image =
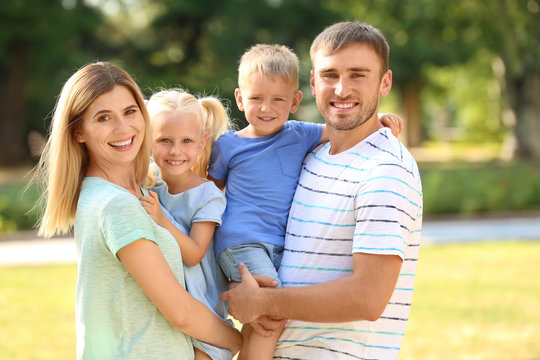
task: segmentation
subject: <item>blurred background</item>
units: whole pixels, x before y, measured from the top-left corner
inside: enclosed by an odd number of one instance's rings
[[[390,67],[393,71],[393,90],[381,103],[381,112],[395,112],[405,120],[405,131],[400,137],[419,162],[423,183],[425,225],[444,219],[475,219],[489,217],[499,224],[516,217],[540,219],[540,0],[402,0],[68,0],[9,0],[0,2],[0,214],[0,239],[32,238],[38,212],[27,213],[39,196],[39,188],[31,187],[23,194],[27,174],[36,162],[41,151],[57,97],[65,80],[80,66],[98,60],[112,61],[127,70],[135,79],[147,97],[159,89],[177,85],[197,94],[215,95],[227,101],[237,127],[246,125],[233,100],[239,56],[255,43],[280,43],[295,49],[301,61],[300,84],[305,96],[295,119],[322,123],[309,89],[309,47],[314,37],[325,27],[341,20],[360,20],[380,28],[390,44]],[[443,359],[449,344],[463,352],[449,352],[452,359],[540,359],[540,344],[533,334],[540,334],[540,293],[538,261],[540,250],[537,242],[524,242],[517,236],[507,242],[484,242],[474,245],[449,245],[422,249],[425,262],[419,262],[418,290],[402,358]],[[28,326],[19,330],[22,344],[0,337],[0,359],[60,358],[60,348],[73,358],[72,288],[58,290],[67,306],[58,310],[56,297],[47,311],[61,311],[66,323],[65,343],[57,344],[36,329],[31,316]],[[0,268],[0,332],[23,322],[5,308],[18,302],[24,317],[35,304],[27,291],[36,284],[20,289],[24,281],[36,281],[36,272],[50,279],[68,275],[70,287],[76,273],[73,264],[66,267]],[[441,331],[440,323],[456,320],[457,302],[440,303],[448,297],[448,288],[468,299],[459,315],[464,320]],[[37,342],[43,347],[52,346],[51,357],[10,350],[8,346],[31,349],[27,342]],[[502,307],[485,299],[506,299]],[[527,309],[519,314],[509,311],[518,305]],[[500,279],[494,290],[485,284]],[[468,260],[456,268],[457,258]],[[493,274],[504,266],[507,272]],[[513,292],[501,285],[507,281]],[[452,225],[441,230],[452,233]],[[429,347],[440,342],[440,349]],[[43,299],[41,291],[33,296]],[[478,298],[470,298],[478,290]]]

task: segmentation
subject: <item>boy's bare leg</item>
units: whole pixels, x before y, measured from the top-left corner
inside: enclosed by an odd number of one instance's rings
[[[251,325],[245,324],[242,328],[243,342],[241,350],[238,356],[238,360],[251,360],[255,359],[260,360],[272,360],[277,342],[281,334],[283,327],[275,330],[275,334],[270,336],[264,336],[256,332]]]
[[[193,358],[196,360],[212,360],[210,356],[204,352],[196,348],[194,348],[195,357]]]

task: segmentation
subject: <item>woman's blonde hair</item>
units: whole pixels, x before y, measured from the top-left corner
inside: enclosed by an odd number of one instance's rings
[[[136,178],[139,184],[143,185],[148,169],[151,145],[149,117],[144,102],[143,96],[138,86],[129,74],[113,64],[106,62],[96,62],[84,66],[72,75],[64,85],[57,101],[49,131],[49,136],[44,151],[34,172],[33,182],[39,182],[45,185],[41,203],[45,203],[45,209],[39,225],[39,234],[48,237],[58,234],[64,234],[69,232],[74,224],[76,210],[82,181],[85,176],[89,161],[89,156],[85,144],[77,142],[74,135],[82,126],[84,113],[94,100],[101,95],[110,91],[116,86],[124,86],[131,91],[145,120],[145,136],[140,150],[136,158]]]
[[[195,115],[201,125],[201,129],[202,133],[206,132],[208,135],[206,143],[202,153],[194,165],[192,169],[195,173],[201,177],[206,178],[212,150],[215,141],[223,134],[231,128],[231,124],[228,112],[228,110],[218,98],[211,96],[207,96],[198,98],[182,89],[178,88],[174,89],[163,90],[152,95],[147,104],[148,111],[151,119],[162,113],[182,114],[189,113]],[[150,171],[148,184],[153,184],[153,171]]]

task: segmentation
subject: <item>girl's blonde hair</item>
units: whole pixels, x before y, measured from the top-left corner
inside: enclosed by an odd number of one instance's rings
[[[195,164],[192,169],[195,173],[201,177],[206,178],[212,150],[215,141],[223,134],[231,128],[231,124],[228,112],[228,110],[218,98],[211,96],[207,96],[198,98],[182,89],[178,88],[174,89],[163,90],[152,95],[147,104],[148,111],[151,119],[158,115],[163,113],[182,114],[188,113],[194,114],[200,123],[202,133],[206,132],[208,135],[206,143],[202,153]],[[150,171],[148,185],[154,184],[153,171]]]
[[[45,203],[45,209],[39,225],[39,234],[48,237],[58,234],[64,234],[69,232],[74,224],[76,210],[82,181],[85,176],[89,161],[89,156],[85,144],[77,142],[74,135],[82,126],[84,113],[97,97],[110,91],[116,86],[124,86],[130,90],[136,101],[145,120],[145,136],[140,150],[136,158],[136,178],[139,184],[143,185],[148,169],[151,146],[151,138],[149,118],[140,89],[129,74],[113,64],[106,62],[96,62],[82,67],[70,77],[64,85],[55,107],[48,138],[44,151],[34,172],[33,182],[40,182],[46,186],[42,195],[41,203]]]

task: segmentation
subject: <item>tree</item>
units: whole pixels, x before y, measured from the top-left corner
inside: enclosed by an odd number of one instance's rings
[[[56,95],[66,78],[65,69],[78,66],[86,59],[91,59],[91,49],[98,47],[92,35],[100,22],[100,17],[79,2],[73,1],[70,8],[65,8],[59,0],[16,0],[3,2],[0,6],[0,72],[5,75],[0,79],[0,106],[3,110],[0,119],[0,166],[19,165],[27,160],[28,152],[26,137],[29,130],[33,128],[42,131],[45,117],[52,109]]]

